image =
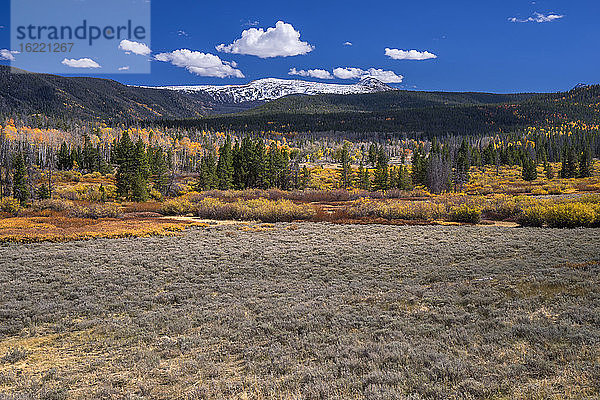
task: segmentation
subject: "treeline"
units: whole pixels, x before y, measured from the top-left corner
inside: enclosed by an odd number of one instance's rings
[[[532,135],[528,138],[515,134],[506,136],[501,139],[475,139],[451,137],[441,141],[435,138],[430,142],[399,149],[393,153],[400,154],[400,162],[393,166],[389,161],[390,149],[378,144],[362,147],[359,156],[359,166],[357,171],[353,170],[350,161],[350,142],[345,142],[337,158],[340,164],[339,179],[339,186],[345,188],[355,187],[366,190],[410,189],[416,186],[425,186],[432,192],[437,193],[461,190],[470,179],[469,172],[472,166],[482,167],[487,166],[496,167],[498,173],[501,165],[518,166],[522,167],[522,178],[527,181],[534,181],[538,176],[538,166],[543,166],[543,173],[547,179],[552,179],[556,176],[563,178],[580,178],[592,176],[593,168],[593,158],[600,156],[600,142],[598,136],[586,131],[576,131],[569,134],[540,134]],[[553,171],[552,162],[561,162],[561,170]],[[407,166],[407,153],[412,153],[410,171]]]
[[[52,174],[54,170],[77,170],[87,173],[97,172],[101,174],[115,173],[118,196],[142,202],[154,193],[154,197],[172,194],[177,171],[194,175],[196,179],[194,186],[195,190],[260,188],[301,189],[310,186],[311,174],[306,162],[312,154],[301,146],[295,148],[255,136],[235,138],[228,136],[218,143],[208,141],[197,154],[183,162],[174,162],[174,152],[157,145],[147,145],[140,137],[135,143],[125,131],[120,138],[111,143],[98,143],[94,145],[86,135],[81,146],[63,142],[56,150],[53,146],[9,141],[0,134],[0,196],[14,196],[24,203],[33,198],[44,198],[52,195]],[[498,171],[501,165],[521,166],[523,180],[536,180],[539,165],[543,166],[544,175],[549,179],[559,176],[565,178],[590,176],[593,170],[591,161],[600,154],[600,139],[595,129],[573,128],[567,132],[564,127],[556,132],[532,128],[528,131],[495,137],[448,137],[442,140],[369,143],[357,144],[345,141],[334,153],[332,159],[339,163],[339,187],[381,191],[398,188],[406,190],[416,186],[424,186],[435,193],[459,190],[469,181],[470,167],[495,166]],[[561,170],[554,171],[551,163],[561,162]]]
[[[200,190],[219,189],[223,190],[232,189],[263,188],[278,188],[283,190],[305,188],[309,180],[309,173],[306,166],[300,169],[300,153],[298,149],[291,149],[272,142],[268,147],[263,138],[247,136],[234,143],[229,136],[216,152],[214,148],[209,148],[201,159],[196,189]]]
[[[88,137],[84,141],[84,146],[69,146],[64,142],[56,153],[50,149],[47,157],[34,159],[33,146],[27,143],[20,143],[16,146],[8,147],[6,141],[0,141],[0,197],[11,196],[17,199],[23,204],[33,198],[42,199],[51,197],[53,188],[52,179],[53,172],[57,170],[77,170],[87,173],[97,172],[103,175],[115,172],[117,194],[123,198],[139,201],[147,200],[153,191],[161,196],[167,194],[173,181],[171,152],[165,151],[159,146],[147,146],[141,139],[133,142],[126,132],[112,145],[107,160],[103,153],[105,149],[100,146],[92,146]],[[101,185],[100,191],[105,191]]]

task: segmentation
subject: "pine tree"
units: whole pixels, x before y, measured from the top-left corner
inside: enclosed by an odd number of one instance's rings
[[[522,178],[526,181],[532,181],[537,179],[537,165],[534,159],[529,156],[530,155],[526,155],[523,159],[522,166]]]
[[[131,198],[136,201],[143,201],[147,200],[149,194],[148,185],[149,176],[150,174],[148,160],[145,146],[141,139],[139,139],[134,146],[133,159],[133,169],[134,167],[133,180],[131,190]]]
[[[589,147],[585,146],[580,156],[579,163],[578,171],[578,175],[580,178],[589,177],[592,175],[591,161],[592,159]]]
[[[168,185],[168,176],[169,168],[166,156],[161,147],[157,146],[157,147],[148,149],[148,156],[150,163],[150,169],[151,179],[153,183],[153,187],[157,190],[162,194],[166,194],[166,192]]]
[[[545,175],[548,180],[552,180],[554,177],[554,172],[551,164],[546,160],[544,162],[544,173]]]
[[[407,167],[405,166],[401,166],[398,172],[398,180],[397,187],[402,190],[410,190],[412,187],[411,182],[411,178]]]
[[[217,162],[215,152],[211,147],[201,160],[200,169],[200,174],[198,184],[196,190],[206,190],[215,189],[218,184],[216,173],[217,167]]]
[[[375,167],[378,159],[378,152],[377,147],[375,144],[371,143],[369,147],[368,154],[368,160],[371,167]]]
[[[95,150],[91,144],[89,137],[85,134],[84,141],[84,145],[81,156],[81,162],[80,166],[85,170],[89,172],[97,171],[96,163],[97,159],[95,152]]]
[[[574,148],[571,146],[564,150],[563,154],[562,167],[560,173],[561,178],[573,178],[577,176],[577,165],[576,156]]]
[[[73,160],[70,152],[66,142],[63,142],[60,147],[57,157],[57,168],[60,170],[68,170],[72,169],[73,165]]]
[[[70,158],[72,161],[72,168],[76,169],[81,168],[82,164],[82,152],[80,146],[76,147],[73,147],[71,150]]]
[[[422,146],[419,146],[414,149],[412,160],[412,181],[414,185],[426,185],[427,169],[427,161]]]
[[[304,165],[301,170],[300,179],[300,188],[305,190],[308,186],[310,182],[311,176],[310,170],[308,169],[306,165]]]
[[[471,164],[470,161],[470,155],[469,146],[464,138],[457,153],[456,159],[455,178],[454,180],[458,187],[461,187],[469,181],[469,172]]]
[[[378,152],[376,168],[374,174],[373,189],[377,191],[383,191],[388,189],[389,185],[389,181],[388,160],[383,146],[381,146]]]
[[[148,181],[150,173],[147,155],[145,146],[140,138],[134,145],[127,132],[124,132],[121,138],[116,144],[113,157],[118,166],[116,175],[117,185],[117,193],[121,196],[138,201],[142,201],[148,198]]]
[[[22,205],[26,204],[27,200],[30,198],[30,194],[27,182],[27,172],[24,158],[22,152],[18,151],[14,157],[13,162],[13,197],[21,202]]]
[[[262,138],[256,136],[254,143],[253,153],[252,160],[254,166],[253,169],[255,175],[254,178],[254,186],[258,188],[266,188],[266,183],[268,180],[266,176],[266,147],[264,142]],[[305,184],[308,185],[308,180]]]
[[[216,173],[217,175],[217,185],[219,189],[223,190],[227,190],[232,188],[233,182],[233,164],[232,145],[231,138],[228,136],[224,144],[220,147]]]
[[[359,166],[359,173],[358,171],[359,177],[359,188],[366,191],[370,190],[370,181],[369,170],[363,166],[363,164],[362,159]]]
[[[398,171],[397,173],[398,168],[391,166],[388,168],[389,174],[388,183],[389,181],[388,188],[391,189],[396,189],[398,184]]]
[[[352,171],[349,152],[349,148],[350,142],[345,142],[341,150],[340,159],[341,164],[340,177],[340,187],[346,189],[351,186],[352,178]]]

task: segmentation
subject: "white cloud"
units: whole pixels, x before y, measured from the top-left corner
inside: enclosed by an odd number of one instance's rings
[[[334,76],[340,79],[355,79],[359,78],[367,72],[359,68],[350,67],[344,68],[338,67],[333,70],[333,72]]]
[[[146,44],[133,41],[126,40],[122,40],[117,48],[124,51],[128,54],[133,53],[137,55],[149,55],[151,52],[151,50]]]
[[[289,72],[287,73],[290,75],[296,75],[306,77],[311,77],[321,79],[333,79],[332,75],[329,71],[321,69],[300,70],[296,70],[296,68],[291,68]]]
[[[5,60],[14,61],[15,59],[14,55],[13,57],[13,52],[7,49],[0,49],[0,60]]]
[[[156,61],[169,62],[176,66],[185,68],[190,72],[197,75],[223,78],[231,76],[231,77],[244,78],[244,74],[240,70],[235,68],[238,65],[234,62],[229,62],[221,60],[218,56],[208,53],[204,53],[187,49],[182,49],[167,53],[160,53],[155,56]]]
[[[121,71],[125,71],[130,69],[130,67],[128,66],[121,66],[123,67],[119,67],[118,70]]]
[[[101,66],[95,61],[89,58],[73,59],[69,59],[65,58],[62,62],[62,64],[73,68],[100,68]]]
[[[189,35],[188,33],[183,30],[178,30],[177,33],[178,36],[188,37]]]
[[[543,23],[552,22],[564,18],[564,15],[554,14],[555,13],[544,14],[535,12],[534,15],[529,17],[525,19],[520,19],[515,17],[509,18],[509,21],[516,23],[527,23],[532,22],[539,23]]]
[[[350,46],[354,45],[350,42],[348,41],[342,44],[345,46]]]
[[[375,78],[385,83],[401,83],[404,77],[402,75],[398,75],[392,71],[388,71],[381,69],[370,68],[367,72],[366,76]]]
[[[402,75],[398,75],[392,71],[387,71],[382,69],[370,68],[368,70],[364,70],[359,68],[351,67],[341,68],[343,67],[338,67],[333,70],[333,75],[340,79],[356,79],[368,77],[372,77],[377,79],[385,83],[401,83],[404,77]]]
[[[241,37],[229,45],[221,44],[215,47],[218,51],[227,53],[251,55],[257,56],[261,58],[280,57],[292,56],[306,54],[313,50],[314,46],[300,40],[300,32],[295,30],[292,25],[279,20],[274,27],[270,27],[266,31],[261,28],[251,28],[243,31]]]
[[[385,48],[385,55],[395,60],[421,60],[434,59],[438,57],[434,54],[426,51],[421,52],[416,50],[408,50],[408,51],[397,49]]]

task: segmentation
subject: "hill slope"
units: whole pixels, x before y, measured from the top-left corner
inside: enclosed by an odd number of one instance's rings
[[[582,86],[565,93],[543,94],[501,94],[479,93],[423,92],[395,90],[373,79],[368,79],[353,85],[336,85],[290,80],[264,79],[243,85],[154,88],[128,86],[109,79],[63,77],[49,74],[11,73],[10,67],[0,65],[0,114],[17,114],[24,115],[42,113],[52,117],[122,121],[144,120],[151,124],[209,129],[261,132],[351,132],[358,135],[366,133],[405,134],[432,136],[483,133],[517,128],[531,124],[562,122],[579,120],[590,123],[600,123],[600,86]],[[311,94],[307,95],[284,95],[298,92]],[[265,99],[283,96],[265,103]],[[326,90],[334,93],[316,94]],[[232,112],[237,114],[213,115]]]
[[[65,77],[47,74],[28,73],[14,68],[12,73],[10,67],[0,65],[0,113],[34,114],[39,113],[59,117],[67,115],[72,117],[87,119],[93,118],[115,120],[129,119],[184,118],[199,117],[203,115],[238,112],[252,108],[269,100],[296,93],[314,94],[325,93],[370,93],[394,89],[374,79],[366,79],[356,84],[346,85],[325,84],[305,81],[275,79],[271,78],[254,81],[246,85],[164,87],[153,88],[149,87],[128,86],[112,80],[87,77]]]
[[[412,108],[436,106],[477,105],[512,103],[523,101],[537,95],[535,94],[501,94],[466,92],[427,92],[395,90],[375,93],[350,95],[326,94],[315,96],[290,96],[273,101],[246,112],[243,114],[265,114],[287,112],[301,114],[350,111],[362,112],[369,111],[395,111],[408,108]]]
[[[11,73],[10,67],[0,66],[0,113],[10,113],[15,112],[21,114],[41,113],[53,116],[68,116],[87,119],[91,118],[108,119],[144,119],[165,117],[174,118],[181,118],[199,116],[205,113],[208,105],[203,99],[165,90],[130,87],[112,80],[86,77],[78,78],[43,74],[21,73]]]
[[[207,129],[261,132],[344,132],[345,137],[379,134],[405,134],[426,136],[484,134],[505,130],[517,129],[528,125],[580,121],[596,124],[600,123],[600,85],[577,88],[565,93],[501,95],[478,93],[462,93],[410,92],[402,91],[357,95],[291,96],[273,101],[248,111],[235,115],[205,117],[200,119],[162,121],[166,126],[197,127]]]

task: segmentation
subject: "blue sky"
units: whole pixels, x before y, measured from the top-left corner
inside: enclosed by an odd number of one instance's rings
[[[102,74],[102,67],[93,69],[73,68],[73,75],[92,74],[129,84],[156,85],[209,84],[235,84],[266,77],[293,78],[334,83],[353,83],[361,76],[383,74],[394,86],[407,89],[426,90],[512,92],[568,90],[578,83],[600,83],[600,2],[592,0],[559,1],[555,0],[453,1],[391,1],[387,2],[317,1],[208,2],[195,0],[172,1],[152,0],[151,54],[127,55],[150,59],[152,74]],[[10,13],[2,11],[0,18],[0,49],[10,49]],[[241,39],[243,30],[275,28],[278,21],[286,23],[277,28],[272,37],[263,36],[264,31],[253,31],[253,36],[263,47],[253,49],[251,41]],[[288,75],[293,67],[297,71],[320,70],[302,74],[333,78],[327,79]],[[403,59],[408,56],[401,52],[415,49],[413,56],[424,60]],[[395,59],[384,54],[387,47],[395,55]],[[8,8],[8,0],[2,0],[4,7]],[[180,49],[190,50],[185,52],[172,53]],[[293,39],[294,32],[299,33],[299,38]],[[100,66],[104,62],[94,59]],[[222,78],[214,74],[229,75]]]

